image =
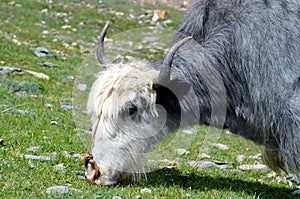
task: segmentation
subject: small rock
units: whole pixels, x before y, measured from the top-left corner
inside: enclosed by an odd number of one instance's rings
[[[29,113],[30,112],[26,110],[17,109],[15,110],[16,112],[17,113],[25,115]]]
[[[167,26],[167,25],[172,23],[172,20],[168,19],[169,20],[165,20],[163,23],[163,25]]]
[[[73,27],[69,25],[64,25],[63,24],[62,29],[71,29]]]
[[[149,188],[143,188],[145,189],[141,189],[140,191],[142,194],[149,193],[149,194],[153,191]]]
[[[41,147],[39,146],[33,146],[35,147],[28,148],[25,150],[31,152],[35,152]]]
[[[112,199],[122,199],[122,197],[118,196],[113,196]]]
[[[213,143],[212,146],[216,147],[221,150],[227,150],[230,148],[228,146],[220,143]]]
[[[73,109],[73,105],[61,105],[61,108],[64,110],[69,110]]]
[[[184,172],[186,173],[182,173],[181,176],[181,177],[185,177],[189,178],[190,177],[190,173],[188,172]]]
[[[8,2],[8,5],[12,6],[16,4],[16,2],[14,1],[10,1],[12,2]]]
[[[75,79],[75,77],[71,75],[72,76],[67,76],[67,80],[72,81],[76,80]]]
[[[231,168],[226,164],[216,164],[216,167],[223,170],[226,169]]]
[[[59,65],[51,63],[52,62],[46,62],[42,63],[39,63],[40,66],[50,67],[51,68],[56,67],[60,66]]]
[[[198,154],[198,158],[201,159],[211,159],[211,156],[207,154],[203,153],[202,152],[199,156]]]
[[[4,144],[4,139],[0,138],[0,146],[3,146]]]
[[[57,171],[66,172],[66,171],[65,167],[66,168],[61,162],[60,164],[53,166],[53,170],[54,169]]]
[[[185,134],[190,135],[194,134],[194,131],[191,129],[188,129],[181,131]]]
[[[29,162],[28,165],[30,169],[34,169],[34,165]]]
[[[50,80],[49,79],[51,78],[49,76],[43,73],[33,71],[29,70],[25,70],[23,71],[31,75],[40,79]]]
[[[0,66],[0,74],[6,74],[14,72],[22,72],[22,70],[18,68],[10,67]]]
[[[80,154],[73,154],[72,157],[75,158],[81,158],[83,156]]]
[[[185,149],[179,148],[180,149],[175,149],[175,152],[179,155],[189,154],[190,152]]]
[[[50,186],[52,187],[48,187],[46,190],[46,193],[49,194],[60,194],[58,195],[67,194],[69,192],[69,188],[65,186]]]
[[[85,91],[87,89],[87,85],[85,84],[78,84],[77,89],[81,91]]]
[[[46,103],[45,106],[45,108],[48,108],[50,109],[54,106],[52,104]]]
[[[259,153],[253,156],[249,156],[249,159],[253,159],[259,162],[262,161],[262,154]]]
[[[264,171],[268,169],[269,168],[265,165],[261,164],[256,164],[258,165],[242,165],[238,166],[238,170],[239,169],[243,171],[255,170],[258,171]]]
[[[62,152],[64,153],[65,157],[70,158],[73,156],[67,151]]]
[[[51,121],[50,124],[55,126],[56,125],[59,123],[56,121]]]
[[[24,155],[25,159],[40,160],[44,160],[48,161],[53,160],[55,156],[54,155],[52,156],[39,156],[26,154]]]
[[[49,50],[43,47],[36,47],[38,48],[33,48],[32,50],[36,56],[41,57],[51,57],[54,55],[49,54]]]
[[[187,161],[187,165],[191,166],[195,166],[199,168],[198,169],[202,170],[201,169],[209,168],[214,166],[214,163],[210,161]]]
[[[266,178],[271,179],[269,178],[274,178],[278,175],[274,172],[270,173],[269,172],[266,176]]]
[[[140,195],[136,195],[133,199],[141,199],[141,196]]]
[[[237,162],[241,162],[245,160],[244,159],[247,157],[244,155],[238,155],[236,158]]]

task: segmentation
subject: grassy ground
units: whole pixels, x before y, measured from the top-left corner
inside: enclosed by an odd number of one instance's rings
[[[112,0],[101,4],[97,1],[52,1],[35,1],[31,0],[13,1],[1,0],[0,5],[0,66],[15,67],[19,68],[23,71],[29,70],[49,75],[49,80],[39,78],[23,72],[13,72],[0,76],[0,138],[4,140],[0,145],[0,198],[111,198],[116,195],[125,198],[133,198],[139,195],[144,198],[294,198],[289,194],[296,186],[265,177],[271,170],[242,172],[235,168],[242,164],[258,164],[255,160],[246,158],[243,162],[237,162],[236,157],[241,154],[252,156],[262,152],[262,148],[237,136],[229,134],[212,132],[219,138],[216,142],[220,142],[229,146],[228,150],[219,150],[213,147],[209,152],[211,159],[227,163],[231,168],[222,170],[215,167],[206,169],[200,171],[186,164],[186,160],[196,160],[200,144],[210,130],[205,127],[195,127],[197,141],[191,139],[195,146],[187,149],[192,153],[180,156],[175,168],[161,168],[149,173],[147,179],[134,184],[126,183],[121,185],[106,187],[100,187],[89,183],[82,178],[83,162],[80,158],[73,157],[72,154],[82,154],[86,152],[88,143],[79,129],[88,128],[86,120],[82,113],[86,92],[81,93],[77,88],[79,83],[84,82],[89,86],[93,79],[93,72],[98,68],[94,54],[97,35],[107,19],[112,22],[108,35],[116,41],[124,39],[126,35],[131,34],[133,43],[139,38],[143,38],[145,27],[153,26],[144,14],[150,10],[149,16],[156,7],[129,3],[125,1]],[[167,32],[163,38],[165,43],[169,38],[169,32],[178,25],[182,13],[172,8],[160,7],[169,10],[168,18],[173,21],[169,24],[163,24],[159,31]],[[129,56],[137,55],[143,58],[152,58],[162,54],[165,46],[153,51],[150,44],[140,42],[149,47],[127,52]],[[70,188],[68,193],[63,195],[50,195],[45,192],[47,188],[55,185],[66,186]],[[55,56],[47,57],[37,57],[31,49],[40,46],[46,47]],[[50,156],[54,158],[49,161],[25,159],[24,154]],[[40,66],[43,62],[50,62],[59,65],[52,68]],[[63,164],[65,168],[62,172],[53,167],[58,164]],[[142,188],[151,188],[151,193],[140,193]],[[72,105],[74,109],[68,110],[64,109],[61,105]],[[168,144],[166,139],[158,148]],[[27,150],[35,146],[40,146],[35,150]],[[174,161],[173,157],[160,157]],[[72,157],[65,156],[67,151]],[[125,30],[137,30],[129,33]]]

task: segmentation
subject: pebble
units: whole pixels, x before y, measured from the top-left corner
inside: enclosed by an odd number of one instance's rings
[[[18,68],[12,67],[0,66],[0,74],[6,74],[14,72],[21,72],[22,70]]]
[[[64,153],[65,157],[70,158],[73,156],[67,151],[62,152]]]
[[[66,167],[61,163],[52,167],[54,168],[52,169],[55,169],[57,171],[66,172]]]
[[[243,160],[247,157],[244,155],[238,155],[236,158],[237,163],[238,162],[240,162],[245,161]]]
[[[188,129],[181,131],[185,134],[190,135],[194,134],[194,131],[191,129]]]
[[[201,159],[211,159],[211,156],[205,153],[202,153],[198,155],[198,158]]]
[[[39,156],[26,154],[24,155],[25,159],[40,160],[44,160],[48,161],[53,160],[55,156]]]
[[[147,193],[151,193],[153,191],[149,188],[143,188],[145,189],[141,189],[140,192],[143,194]]]
[[[34,169],[36,167],[34,165],[29,162],[28,165],[30,169]]]
[[[69,110],[73,109],[73,105],[61,105],[61,108],[64,110]]]
[[[63,154],[66,156],[64,157],[71,158],[73,157],[74,158],[80,158],[83,156],[80,154],[75,154],[71,155],[68,151],[64,151]]]
[[[226,169],[231,168],[226,164],[217,164],[216,167],[223,170]]]
[[[190,152],[185,149],[179,148],[180,149],[175,149],[175,152],[179,155],[189,154]]]
[[[56,121],[51,121],[50,124],[55,126],[56,125],[59,123]]]
[[[41,57],[51,57],[54,55],[49,54],[49,50],[47,48],[43,47],[36,47],[38,48],[33,48],[32,50],[36,56]]]
[[[268,169],[269,168],[265,165],[261,164],[257,164],[255,165],[242,165],[238,166],[238,170],[239,169],[243,171],[255,170],[258,171],[264,171]]]
[[[185,172],[181,174],[181,177],[185,177],[189,178],[190,177],[190,173],[189,172]]]
[[[65,186],[50,186],[52,187],[48,187],[46,190],[46,193],[49,194],[57,194],[61,195],[66,194],[69,192],[69,188]]]
[[[73,154],[72,157],[75,158],[81,158],[83,156],[80,154]]]
[[[202,170],[201,169],[209,168],[214,166],[214,163],[210,161],[187,161],[187,165],[191,166],[195,166],[199,168],[198,169]]]
[[[87,85],[85,84],[78,84],[77,89],[81,91],[85,91],[87,89]]]
[[[253,159],[260,162],[261,160],[262,162],[262,154],[259,153],[253,156],[249,156],[249,159]]]
[[[269,178],[274,178],[278,175],[274,172],[270,173],[269,172],[266,176],[266,178],[271,179]]]
[[[27,148],[26,151],[31,152],[35,152],[41,147],[39,146],[33,146],[35,147]]]
[[[113,196],[112,199],[122,199],[122,197],[118,196]]]
[[[48,67],[53,68],[54,67],[58,67],[59,65],[49,62],[45,62],[43,63],[39,63],[40,66]]]
[[[227,150],[230,148],[228,146],[220,143],[213,143],[212,146],[216,147],[221,150]]]
[[[75,77],[71,75],[69,76],[67,76],[67,80],[72,81],[76,80],[75,79]]]
[[[50,109],[54,106],[52,104],[46,103],[45,106],[45,108],[48,108]]]

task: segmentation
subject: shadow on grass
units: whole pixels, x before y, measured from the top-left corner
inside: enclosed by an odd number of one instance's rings
[[[261,199],[280,198],[300,198],[300,196],[294,196],[290,193],[295,190],[292,189],[275,187],[265,184],[258,182],[248,182],[243,180],[237,179],[227,178],[221,177],[201,176],[192,173],[188,176],[182,176],[180,172],[176,169],[159,169],[151,172],[147,174],[147,180],[140,182],[146,186],[156,186],[160,185],[167,186],[178,186],[184,189],[189,189],[201,191],[218,190],[229,190],[235,192],[243,192],[251,196],[255,196]]]

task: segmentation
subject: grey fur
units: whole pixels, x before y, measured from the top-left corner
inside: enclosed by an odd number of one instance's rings
[[[109,179],[106,184],[113,183],[121,179],[120,173],[133,172],[143,172],[143,159],[146,153],[159,141],[178,128],[184,126],[198,124],[206,124],[221,128],[228,128],[233,132],[266,147],[266,152],[264,156],[266,164],[276,172],[287,171],[298,174],[300,170],[300,2],[296,0],[200,0],[190,7],[174,37],[174,41],[190,36],[194,39],[181,47],[174,56],[171,68],[171,78],[167,85],[160,85],[160,80],[153,77],[153,89],[156,99],[156,114],[150,111],[149,104],[143,104],[144,98],[137,93],[136,98],[127,102],[126,108],[122,108],[117,119],[113,120],[107,125],[114,126],[114,136],[107,138],[96,137],[92,152],[97,163],[109,168],[107,173],[103,174],[103,179]],[[163,71],[162,59],[151,63],[145,63],[140,67],[149,68],[158,71]],[[132,120],[125,121],[123,116],[126,112]],[[89,111],[94,118],[99,116],[94,112]],[[162,117],[167,121],[163,124],[159,123]],[[148,136],[149,131],[158,133]],[[165,110],[160,110],[158,105],[162,106]],[[136,135],[145,136],[137,139]]]

